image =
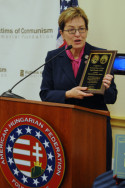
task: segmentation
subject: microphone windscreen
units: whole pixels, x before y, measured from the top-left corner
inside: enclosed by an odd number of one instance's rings
[[[66,49],[66,50],[70,50],[72,47],[72,45],[69,45]]]

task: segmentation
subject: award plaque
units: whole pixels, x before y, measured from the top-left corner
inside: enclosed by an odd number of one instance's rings
[[[90,53],[88,60],[88,61],[83,72],[81,80],[79,85],[85,87],[89,88],[88,89],[86,92],[92,93],[95,94],[104,94],[105,88],[105,87],[102,82],[103,79],[106,74],[110,74],[115,58],[117,51],[113,50],[114,51],[104,50],[92,50]]]

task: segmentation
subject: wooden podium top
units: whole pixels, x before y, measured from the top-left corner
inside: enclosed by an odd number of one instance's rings
[[[46,102],[32,100],[20,99],[14,98],[0,97],[0,100],[5,101],[10,101],[24,103],[35,104],[49,106],[54,106],[66,108],[73,108],[73,109],[85,111],[90,112],[97,114],[103,115],[106,116],[110,116],[110,112],[109,111],[99,110],[93,109],[82,107],[76,105],[64,104],[60,103]]]

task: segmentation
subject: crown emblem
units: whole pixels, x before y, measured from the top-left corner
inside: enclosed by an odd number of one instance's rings
[[[43,164],[38,162],[40,161],[36,161],[35,163],[34,161],[34,166],[41,167],[42,165]]]

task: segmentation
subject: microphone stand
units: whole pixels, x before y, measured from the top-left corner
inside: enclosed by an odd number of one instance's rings
[[[2,93],[1,97],[17,98],[24,99],[26,98],[20,96],[13,93],[12,92],[12,91],[18,84],[31,75],[44,66],[45,66],[45,64],[49,63],[51,60],[55,58],[59,55],[66,50],[70,50],[72,47],[72,45],[70,45],[65,49],[64,49],[56,55],[50,59],[45,63],[40,66],[29,74],[15,84],[12,88],[7,91],[3,93]]]

